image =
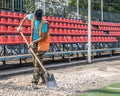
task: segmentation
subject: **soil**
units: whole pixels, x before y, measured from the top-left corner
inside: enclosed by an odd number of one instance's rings
[[[58,69],[48,71],[51,73],[53,73],[57,83],[58,88],[48,89],[46,85],[38,85],[38,89],[33,89],[31,85],[32,75],[33,74],[27,74],[15,76],[1,78],[0,81],[0,96],[78,96],[78,94],[80,94],[86,91],[96,89],[116,83],[120,82],[120,60],[112,60],[114,61],[109,60],[111,61],[106,61],[89,64],[82,65],[71,67]]]

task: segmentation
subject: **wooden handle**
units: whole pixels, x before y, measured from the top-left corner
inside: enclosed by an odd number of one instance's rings
[[[35,53],[31,47],[29,47],[29,44],[22,32],[21,30],[20,33],[28,47],[35,58],[38,62],[45,73],[47,72],[43,65]]]

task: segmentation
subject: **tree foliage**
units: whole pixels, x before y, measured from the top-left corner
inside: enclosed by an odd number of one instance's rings
[[[105,12],[119,13],[120,13],[120,0],[103,0],[104,6],[105,7],[103,7]],[[98,12],[101,8],[101,0],[91,0],[92,11],[93,10],[97,10]],[[88,2],[87,4],[88,0],[79,0],[79,8],[87,8],[88,4]],[[71,7],[75,7],[76,6],[76,2],[73,0],[69,0],[69,6]]]
[[[24,5],[23,6],[24,10],[28,13],[33,13],[36,8],[34,0],[24,0]]]

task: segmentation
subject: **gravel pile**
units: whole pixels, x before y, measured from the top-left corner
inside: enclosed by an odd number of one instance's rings
[[[120,82],[120,71],[117,69],[115,68],[120,68],[120,65],[116,65],[114,69],[113,70],[113,66],[110,67],[110,66],[103,70],[99,70],[101,69],[95,66],[91,68],[90,65],[86,68],[82,68],[82,69],[78,67],[72,67],[67,69],[53,70],[50,72],[54,73],[54,74],[58,87],[54,89],[49,89],[45,86],[47,85],[38,85],[38,89],[33,89],[31,86],[32,74],[28,74],[15,76],[11,77],[7,77],[0,79],[0,96],[75,96],[78,94],[79,94],[84,91],[92,89],[100,88],[104,86],[109,85],[116,82]],[[117,66],[119,67],[116,67]]]

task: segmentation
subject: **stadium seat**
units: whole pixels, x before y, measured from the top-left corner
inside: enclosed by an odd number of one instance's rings
[[[8,33],[15,33],[15,28],[12,26],[8,26]]]
[[[15,39],[13,35],[8,35],[7,38],[7,43],[10,44],[16,44]]]
[[[25,12],[24,17],[27,15]]]
[[[48,21],[51,21],[51,17],[49,15],[47,18]]]
[[[50,34],[54,34],[54,29],[52,28],[49,29]]]
[[[7,19],[5,18],[1,18],[0,21],[1,24],[6,24],[7,23]]]
[[[6,26],[2,25],[1,27],[0,25],[0,32],[7,32],[8,30]]]
[[[78,40],[76,36],[73,36],[72,39],[73,44],[74,43],[78,43],[79,40]]]
[[[55,27],[55,23],[53,22],[51,22],[50,25],[50,27]]]
[[[59,36],[51,36],[51,38],[50,42],[53,43],[58,43],[59,42],[58,37]]]
[[[18,25],[20,23],[19,19],[14,19],[14,24]]]
[[[22,27],[22,29],[21,29],[23,33],[27,33],[27,28],[26,27]]]
[[[17,17],[18,19],[19,15],[17,12],[13,12],[13,17]]]
[[[23,13],[19,13],[19,18],[24,18],[24,14]]]
[[[5,11],[1,11],[0,15],[3,16],[7,16],[7,12]]]
[[[12,17],[13,17],[13,13],[10,11],[8,11],[7,14],[7,16]]]
[[[26,20],[25,25],[29,25],[27,26],[31,25],[31,21],[30,20]]]
[[[55,17],[51,17],[51,21],[55,21]]]
[[[7,44],[7,40],[6,36],[2,35],[0,37],[0,44],[2,45],[6,45]]]
[[[18,44],[24,44],[25,42],[21,36],[19,35],[18,34],[15,38],[15,42]]]
[[[65,40],[63,36],[58,36],[58,43],[65,43]]]
[[[63,22],[63,18],[59,18],[59,21],[62,22]]]
[[[63,23],[63,27],[66,28],[67,28],[67,24],[65,23]]]
[[[27,39],[28,43],[30,43],[30,36],[26,36],[25,38]]]
[[[64,27],[63,24],[64,23],[59,23],[60,24],[56,27],[60,26],[58,27]]]
[[[55,28],[53,32],[55,33],[53,34],[59,34],[59,32],[57,28]]]
[[[58,31],[58,34],[64,34],[63,29],[60,28]]]
[[[7,20],[8,24],[10,24],[14,22],[13,19],[9,18]]]
[[[27,33],[31,33],[31,27],[27,27]]]

